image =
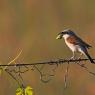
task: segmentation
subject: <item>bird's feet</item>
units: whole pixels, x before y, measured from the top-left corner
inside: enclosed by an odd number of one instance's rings
[[[73,55],[69,60],[75,60],[76,59]]]
[[[82,58],[80,57],[76,58],[79,60]]]

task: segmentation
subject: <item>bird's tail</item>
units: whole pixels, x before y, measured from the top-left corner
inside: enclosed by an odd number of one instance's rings
[[[87,56],[91,63],[95,64],[95,63],[91,57],[88,53],[89,52],[86,52],[86,56]]]

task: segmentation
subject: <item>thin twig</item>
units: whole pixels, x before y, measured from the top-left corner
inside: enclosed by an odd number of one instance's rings
[[[83,68],[90,74],[95,76],[95,73],[90,71],[84,64],[82,64],[76,63]]]
[[[44,74],[43,74],[37,66],[34,66],[36,70],[40,73],[40,80],[45,83],[49,82],[51,79],[50,80],[50,76],[49,74],[49,79],[45,80],[46,79],[42,79],[48,75]]]
[[[4,70],[10,65],[12,64],[10,63],[13,63],[18,59],[22,52],[22,49],[17,56],[12,60],[8,63],[7,64],[4,68],[3,70]],[[14,65],[15,67],[15,64]]]
[[[67,67],[65,73],[64,79],[64,83],[65,87],[64,87],[66,90],[67,86],[67,81],[69,68],[69,63],[68,61]]]
[[[22,87],[22,86],[16,78],[17,77],[13,77],[15,76],[7,69],[4,70],[15,80],[20,87]]]

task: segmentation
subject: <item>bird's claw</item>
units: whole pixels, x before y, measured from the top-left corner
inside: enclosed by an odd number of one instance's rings
[[[75,60],[75,57],[72,57],[68,60]]]

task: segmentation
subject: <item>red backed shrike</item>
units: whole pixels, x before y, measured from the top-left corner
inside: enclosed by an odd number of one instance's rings
[[[91,46],[85,42],[80,38],[72,31],[68,29],[66,30],[65,30],[59,33],[56,39],[60,39],[64,38],[66,45],[70,48],[73,53],[73,56],[70,58],[73,59],[75,58],[75,52],[80,52],[80,55],[84,55],[87,56],[91,63],[95,63],[89,54],[87,50],[87,48],[88,50]]]

